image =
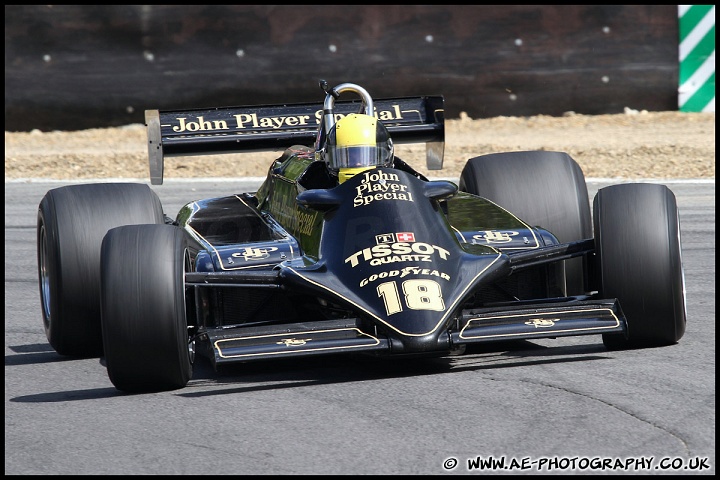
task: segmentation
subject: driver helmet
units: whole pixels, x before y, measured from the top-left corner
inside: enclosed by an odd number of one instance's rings
[[[361,172],[380,166],[385,167],[391,165],[393,160],[393,143],[385,126],[374,116],[363,114],[350,114],[337,121],[328,134],[326,149],[326,161],[330,170],[338,177],[340,183]]]

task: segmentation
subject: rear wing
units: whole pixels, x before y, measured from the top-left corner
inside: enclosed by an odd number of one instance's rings
[[[148,138],[148,149],[151,181],[153,185],[163,184],[164,157],[280,150],[296,145],[313,146],[316,141],[323,111],[323,104],[285,104],[271,105],[182,110],[145,110],[145,116]],[[441,95],[403,98],[380,99],[374,101],[376,116],[387,126],[394,143],[426,143],[427,169],[438,170],[442,168],[444,149],[444,99]],[[360,101],[336,102],[334,110],[337,117],[359,112],[362,106]]]

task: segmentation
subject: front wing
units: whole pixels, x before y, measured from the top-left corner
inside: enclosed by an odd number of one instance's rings
[[[438,351],[442,352],[441,342],[447,351],[462,345],[496,341],[541,339],[581,335],[627,333],[627,323],[617,301],[613,299],[551,303],[538,305],[527,305],[488,309],[467,310],[453,323],[439,339]],[[203,332],[198,340],[209,350],[205,352],[215,365],[253,360],[337,353],[361,352],[377,354],[393,354],[393,336],[378,331],[368,332],[364,322],[356,318],[256,327],[244,327],[215,329]]]
[[[474,308],[461,311],[437,338],[437,351],[442,353],[463,345],[497,341],[520,340],[603,334],[627,334],[627,322],[617,299],[599,299],[588,296],[559,299],[528,300],[494,305],[488,308]],[[362,352],[381,355],[398,354],[404,351],[401,334],[382,330],[379,325],[369,329],[367,321],[359,318],[322,320],[275,325],[222,327],[202,331],[198,339],[206,354],[215,365],[253,360],[349,352]],[[256,270],[240,272],[187,272],[185,278],[186,286],[200,288],[225,286],[263,288],[284,288],[279,270]],[[531,252],[519,252],[510,256],[510,264],[513,271],[581,255],[592,248],[592,239],[547,247]]]

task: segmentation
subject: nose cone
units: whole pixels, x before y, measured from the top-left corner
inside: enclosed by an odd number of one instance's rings
[[[462,248],[439,205],[438,199],[446,198],[456,192],[451,183],[424,182],[403,171],[380,168],[362,172],[332,190],[333,207],[324,214],[318,264],[302,267],[294,267],[286,273],[288,280],[301,282],[355,311],[360,316],[367,317],[401,337],[417,337],[415,348],[424,349],[424,342],[437,342],[438,331],[447,323],[462,303],[484,279],[492,277],[507,264],[505,256],[490,248],[482,255],[470,254]],[[421,340],[427,335],[435,335],[436,340]],[[328,196],[317,194],[318,199]]]

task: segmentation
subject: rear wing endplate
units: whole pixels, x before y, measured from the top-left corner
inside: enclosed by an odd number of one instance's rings
[[[323,110],[323,104],[285,104],[281,105],[271,105],[166,111],[146,110],[145,116],[148,138],[148,148],[151,182],[155,185],[162,184],[164,157],[280,150],[296,145],[315,145]],[[403,98],[380,99],[374,101],[376,116],[387,126],[394,143],[426,143],[427,169],[438,170],[442,168],[444,149],[444,99],[441,95]],[[360,101],[336,102],[334,111],[337,117],[361,111],[362,106]]]

